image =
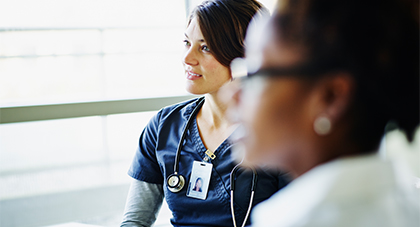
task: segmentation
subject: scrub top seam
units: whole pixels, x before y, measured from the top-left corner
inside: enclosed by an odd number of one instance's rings
[[[197,121],[196,117],[192,123],[191,127],[192,135],[193,136],[195,145],[197,152],[200,156],[202,160],[201,161],[206,157],[205,151],[207,150],[202,141],[201,137],[199,133]]]

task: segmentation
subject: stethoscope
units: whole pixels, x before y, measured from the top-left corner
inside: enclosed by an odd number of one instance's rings
[[[169,175],[167,178],[167,186],[170,192],[176,193],[181,191],[185,185],[185,177],[179,173],[179,163],[181,152],[182,147],[189,128],[194,118],[203,105],[204,103],[204,97],[202,97],[197,100],[197,106],[193,110],[191,114],[188,119],[178,145],[176,153],[174,166],[174,170],[173,174]],[[231,210],[234,227],[237,227],[236,222],[234,208],[234,198],[233,200],[235,185],[235,176],[240,167],[241,162],[232,169],[230,174],[230,178]],[[249,216],[252,206],[257,180],[257,172],[252,168],[253,174],[251,189],[251,193],[250,200],[247,212],[244,220],[241,226],[244,227]]]
[[[237,227],[234,209],[234,200],[235,178],[236,173],[241,167],[242,162],[235,166],[231,172],[230,177],[230,189],[231,201],[230,199],[231,210],[234,227]],[[251,210],[254,196],[258,177],[256,170],[253,168],[251,168],[253,172],[252,182],[251,187],[251,194],[249,203],[247,211],[243,222],[241,226],[244,227],[249,217]]]

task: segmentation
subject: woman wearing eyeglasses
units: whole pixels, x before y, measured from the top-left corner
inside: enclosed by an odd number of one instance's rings
[[[287,1],[280,1],[274,14],[269,20],[257,23],[256,29],[248,32],[246,57],[249,74],[236,91],[231,92],[233,103],[229,110],[244,127],[236,141],[245,147],[246,161],[255,164],[263,163],[274,168],[285,168],[295,177],[290,184],[266,201],[256,207],[252,216],[253,226],[272,227],[325,227],[420,226],[419,193],[411,180],[412,175],[396,163],[382,158],[377,153],[387,125],[393,121],[411,142],[419,125],[419,42],[418,3],[410,7],[402,1],[386,0],[375,1],[371,0],[306,0]]]

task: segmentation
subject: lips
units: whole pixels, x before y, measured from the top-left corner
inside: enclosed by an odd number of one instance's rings
[[[186,73],[187,79],[191,80],[195,80],[201,78],[202,76],[202,75],[195,73],[191,71],[187,71]]]

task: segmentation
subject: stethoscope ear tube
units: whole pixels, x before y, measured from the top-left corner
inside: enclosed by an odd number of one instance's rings
[[[258,178],[257,171],[253,168],[251,168],[253,172],[253,176],[251,190],[253,192],[255,192],[257,184]]]
[[[231,172],[230,177],[230,187],[231,191],[234,191],[235,189],[235,179],[236,173],[239,169],[241,164],[240,162],[239,164],[235,166]],[[255,191],[258,179],[258,175],[256,170],[254,169],[256,168],[251,168],[251,169],[253,172],[253,176],[251,186],[251,191]]]
[[[185,177],[180,174],[178,174],[180,157],[182,146],[189,127],[190,126],[192,121],[201,107],[204,103],[204,97],[202,97],[198,99],[198,103],[192,112],[188,119],[181,137],[180,141],[179,141],[175,157],[174,169],[174,173],[168,176],[166,182],[167,180],[168,189],[172,192],[176,193],[182,190],[185,184]]]
[[[239,167],[240,164],[239,164],[235,166],[231,172],[230,177],[230,187],[231,191],[234,191],[235,189],[235,180],[236,172],[238,171]]]
[[[232,218],[234,226],[235,227],[237,227],[234,209],[234,197],[235,183],[235,179],[236,173],[240,167],[240,165],[243,163],[239,163],[239,164],[235,166],[231,172],[230,177],[230,189],[231,199],[230,201]],[[251,187],[251,194],[249,203],[246,215],[243,222],[241,226],[243,227],[245,226],[250,214],[253,202],[256,187],[258,178],[257,173],[257,171],[253,168],[251,168],[253,172],[253,175]]]

